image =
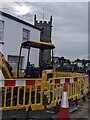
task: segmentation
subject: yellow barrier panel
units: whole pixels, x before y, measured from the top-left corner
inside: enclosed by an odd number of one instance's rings
[[[82,89],[83,93],[82,93],[84,97],[87,93],[89,88],[89,77],[87,75],[83,75],[82,84]]]
[[[8,80],[4,80],[0,81],[1,84],[2,82],[2,87],[0,87],[2,94],[2,108],[0,105],[0,109],[5,110],[17,109],[26,108],[27,111],[30,107],[33,111],[34,110],[44,109],[43,102],[43,87],[42,80],[40,79],[33,80],[31,79],[32,80],[28,79],[24,79],[26,80],[22,79],[22,80],[20,79],[14,80],[16,79],[9,80],[11,79],[6,79]]]
[[[0,106],[0,109],[3,110],[19,109],[26,108],[27,111],[30,107],[31,110],[37,110],[44,109],[46,103],[46,107],[49,108],[56,106],[56,104],[60,102],[62,97],[62,91],[63,85],[66,81],[68,88],[68,99],[72,99],[74,100],[79,99],[86,95],[88,92],[89,86],[88,88],[89,82],[89,80],[88,75],[84,74],[80,74],[76,73],[77,74],[71,73],[65,73],[60,76],[67,74],[66,75],[66,77],[55,77],[56,75],[55,71],[49,70],[45,70],[47,71],[43,71],[42,78],[40,79],[33,79],[35,78],[29,79],[10,79],[0,80],[0,91],[2,94],[2,106]],[[44,102],[45,100],[45,104]],[[47,104],[46,102],[47,100]]]
[[[56,106],[56,103],[60,104],[58,103],[61,101],[62,95],[62,91],[63,85],[66,81],[68,88],[68,99],[72,99],[74,100],[79,99],[86,95],[87,94],[89,89],[88,84],[89,82],[88,75],[80,75],[77,77],[64,77],[52,78],[51,77],[47,83],[48,89],[47,95],[48,103],[47,108],[52,108],[50,107]]]

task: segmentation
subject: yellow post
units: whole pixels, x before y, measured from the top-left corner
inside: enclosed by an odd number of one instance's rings
[[[18,87],[17,98],[17,106],[19,106],[19,101],[20,91],[20,87]]]
[[[11,87],[11,108],[13,104],[13,87]]]
[[[4,92],[4,109],[6,106],[6,99],[7,91],[7,87],[4,87],[5,91]]]

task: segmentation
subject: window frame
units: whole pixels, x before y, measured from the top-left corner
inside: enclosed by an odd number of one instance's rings
[[[30,30],[29,30],[25,28],[23,28],[23,42],[30,40]],[[25,33],[25,32],[26,32],[27,33]],[[26,37],[25,35],[26,34]]]
[[[1,22],[3,23],[2,28],[1,30],[0,28],[1,36],[0,43],[3,44],[4,44],[4,22],[5,21],[1,20],[0,21]]]

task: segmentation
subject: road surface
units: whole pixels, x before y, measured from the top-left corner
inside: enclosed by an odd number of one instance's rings
[[[26,112],[24,108],[23,110],[9,111],[4,111],[2,115],[3,117],[3,119],[1,120],[22,120],[20,119],[25,120],[57,120],[58,116],[57,117],[57,113],[54,112],[54,109],[48,109],[50,110],[45,109],[47,110],[33,111],[29,111],[28,114]],[[70,115],[72,119],[73,120],[89,120],[89,113],[90,115],[89,110],[90,110],[89,108],[90,100],[85,101],[87,102],[79,101],[79,105],[78,107],[80,108],[76,108],[76,106],[70,108],[71,113],[70,114]]]

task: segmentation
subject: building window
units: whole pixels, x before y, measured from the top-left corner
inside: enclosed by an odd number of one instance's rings
[[[3,38],[4,26],[4,22],[0,20],[0,42],[3,42]]]
[[[13,72],[16,72],[17,70],[18,62],[18,58],[19,60],[18,56],[16,56],[8,55],[8,63],[12,66],[13,70]],[[24,57],[22,56],[21,55],[20,62],[20,69],[22,69],[23,61]]]
[[[30,30],[24,29],[23,27],[23,42],[29,40],[30,40]]]

